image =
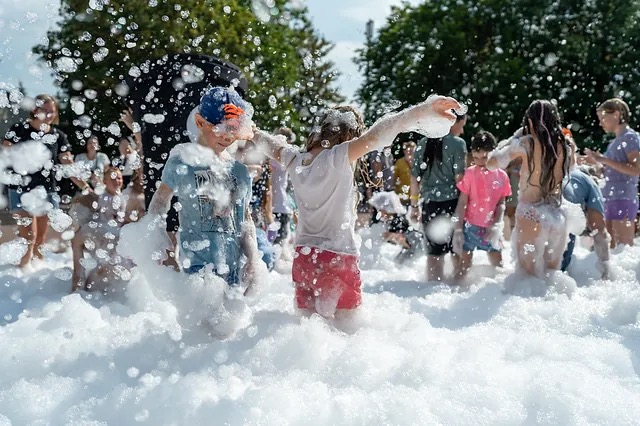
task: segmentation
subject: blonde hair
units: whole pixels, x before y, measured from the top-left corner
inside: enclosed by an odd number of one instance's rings
[[[613,98],[607,100],[601,104],[597,107],[597,111],[602,111],[610,113],[615,112],[620,112],[620,124],[628,123],[631,115],[630,108],[626,102],[619,98]]]
[[[337,106],[327,109],[318,119],[318,125],[313,128],[309,136],[306,146],[306,150],[309,151],[318,146],[322,146],[326,148],[330,148],[343,142],[351,140],[360,136],[364,131],[365,127],[363,118],[361,114],[356,108],[347,105],[345,106]],[[322,142],[327,140],[328,144]]]
[[[52,124],[57,125],[59,124],[59,106],[57,100],[53,96],[46,94],[40,94],[35,97],[34,102],[35,100],[35,106],[29,115],[30,119],[36,119],[36,110],[40,108],[47,103],[51,103],[54,105],[56,114]]]

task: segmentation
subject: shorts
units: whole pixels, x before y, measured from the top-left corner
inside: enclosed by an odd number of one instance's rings
[[[30,191],[23,191],[19,192],[15,189],[9,188],[8,191],[8,210],[11,212],[15,212],[26,211],[22,208],[21,201],[21,196]],[[60,202],[60,196],[55,192],[47,192],[47,200],[50,205],[51,203],[51,209],[58,209]]]
[[[279,225],[275,239],[273,240],[273,244],[279,244],[283,242],[287,238],[289,234],[291,215],[286,213],[274,213],[274,217]]]
[[[575,248],[576,242],[576,236],[573,234],[569,234],[569,236],[566,250],[563,254],[563,257],[561,265],[561,271],[566,271],[571,261],[573,253]]]
[[[361,282],[357,256],[337,253],[316,248],[302,247],[296,247],[292,272],[292,276],[295,287],[295,300],[299,309],[314,309],[316,298],[321,298],[323,294],[339,293],[336,309],[356,309],[361,303]]]
[[[605,200],[605,219],[610,221],[613,220],[625,220],[635,221],[638,213],[639,208],[638,197],[633,199],[611,200]]]
[[[501,251],[500,248],[494,248],[486,238],[487,228],[480,227],[466,222],[463,229],[465,242],[464,241],[463,250],[470,252],[476,250],[476,249],[489,252],[497,252]]]
[[[425,238],[425,243],[428,255],[435,256],[441,256],[452,251],[452,246],[453,226],[447,233],[441,241],[435,241],[429,238],[429,233],[428,226],[430,222],[439,217],[451,218],[454,216],[458,200],[457,198],[452,200],[424,202],[422,209],[422,221]]]

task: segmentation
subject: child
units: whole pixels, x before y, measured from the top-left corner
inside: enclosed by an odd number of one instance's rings
[[[414,141],[407,141],[403,143],[403,156],[395,162],[394,172],[395,192],[399,195],[404,205],[409,205],[409,196],[411,180],[411,169],[413,165],[413,160],[417,145]]]
[[[358,265],[359,243],[355,234],[356,208],[356,186],[354,180],[354,166],[356,161],[369,152],[382,149],[393,142],[397,134],[422,123],[423,130],[441,137],[448,132],[455,118],[451,110],[463,108],[454,99],[442,97],[430,97],[427,101],[398,113],[384,117],[365,132],[362,117],[358,111],[348,106],[339,106],[328,109],[319,118],[318,125],[310,133],[305,151],[300,151],[287,144],[283,137],[270,135],[257,130],[254,141],[265,148],[267,155],[283,164],[289,170],[299,213],[299,220],[296,232],[296,252],[292,273],[295,286],[295,297],[298,308],[317,312],[326,317],[332,317],[337,310],[353,310],[361,304],[360,272]]]
[[[593,237],[593,247],[598,259],[597,266],[601,273],[601,279],[609,279],[609,264],[610,252],[609,248],[610,238],[606,226],[604,214],[605,210],[602,193],[596,182],[587,171],[578,167],[577,147],[569,129],[563,129],[564,134],[571,146],[571,168],[568,178],[568,183],[563,186],[563,195],[569,202],[581,205],[587,220],[587,234]],[[576,234],[569,234],[568,246],[563,255],[561,270],[566,271],[571,261],[576,242]]]
[[[486,166],[488,170],[505,169],[513,160],[522,159],[515,227],[512,237],[512,246],[516,252],[517,268],[532,276],[544,279],[553,271],[560,269],[562,257],[568,235],[567,208],[562,201],[562,181],[569,172],[570,160],[570,148],[563,134],[557,109],[551,102],[544,100],[535,100],[527,109],[523,122],[523,126],[505,145],[491,152]]]
[[[256,275],[261,262],[256,242],[256,233],[249,206],[251,195],[251,178],[246,166],[233,159],[226,150],[237,140],[250,140],[253,136],[251,116],[251,105],[245,102],[232,88],[214,87],[203,96],[193,119],[197,128],[196,142],[177,145],[171,152],[163,171],[161,184],[152,199],[147,214],[135,227],[122,229],[128,234],[126,241],[136,241],[136,236],[146,234],[155,250],[164,250],[169,244],[164,217],[175,192],[181,206],[179,213],[181,226],[179,231],[180,251],[180,261],[183,271],[189,274],[197,273],[208,266],[213,268],[213,273],[225,280],[229,286],[235,287],[242,283],[246,284],[245,296],[255,289]],[[121,243],[118,247],[118,251],[132,258],[138,264],[149,262],[149,253],[140,254],[136,247]],[[242,255],[246,256],[246,262],[242,266]]]
[[[494,266],[502,266],[502,236],[503,220],[505,209],[505,197],[512,195],[508,176],[504,170],[488,170],[486,166],[488,154],[496,147],[496,138],[489,132],[481,131],[472,138],[471,147],[474,165],[466,169],[463,179],[457,184],[460,194],[457,205],[453,247],[455,253],[462,257],[456,274],[459,279],[464,279],[472,263],[473,251],[477,249],[487,251],[490,262]]]
[[[600,125],[605,132],[615,134],[615,138],[610,142],[604,154],[586,149],[587,161],[592,164],[598,164],[602,166],[605,183],[603,190],[606,224],[612,239],[611,244],[612,248],[620,244],[634,245],[635,229],[634,223],[639,212],[638,191],[638,186],[640,171],[640,135],[628,125],[631,114],[629,107],[622,99],[614,98],[606,101],[596,108]]]
[[[129,262],[124,261],[115,251],[120,229],[124,224],[130,222],[130,218],[126,216],[127,206],[127,199],[122,193],[123,179],[122,172],[116,167],[107,166],[104,170],[104,193],[99,195],[92,193],[76,197],[69,212],[74,222],[76,233],[71,242],[73,255],[73,261],[72,292],[82,288],[89,290],[103,287],[105,283],[117,280],[123,272],[122,268],[126,269],[131,266]],[[81,261],[84,257],[85,249],[93,252],[97,266],[87,275],[84,266]]]
[[[413,229],[410,225],[406,217],[407,209],[402,203],[398,194],[389,191],[375,193],[368,202],[381,214],[381,220],[386,226],[386,230],[383,235],[384,241],[400,245],[402,249],[395,259],[399,264],[403,264],[404,262],[413,258],[423,250],[423,234]]]

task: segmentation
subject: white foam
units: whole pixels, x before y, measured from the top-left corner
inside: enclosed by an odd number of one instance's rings
[[[242,424],[470,424],[479,422],[490,424],[635,424],[640,413],[640,388],[637,329],[640,322],[640,247],[615,249],[610,257],[616,280],[604,282],[590,275],[595,271],[592,253],[578,245],[572,269],[578,284],[570,298],[557,288],[569,288],[562,275],[554,274],[548,282],[513,275],[508,250],[503,251],[507,268],[491,278],[478,278],[466,289],[423,283],[424,256],[400,267],[392,262],[398,247],[377,242],[374,229],[361,232],[362,236],[373,240],[372,248],[363,250],[363,257],[376,255],[376,262],[365,262],[362,272],[364,305],[354,314],[337,313],[334,320],[298,313],[292,308],[293,286],[289,273],[270,272],[261,282],[263,293],[254,302],[226,290],[226,284],[208,272],[188,277],[154,263],[139,266],[122,298],[105,297],[95,293],[68,294],[69,254],[51,255],[39,271],[23,275],[14,268],[0,269],[0,372],[0,424],[129,424],[137,421],[156,424]],[[503,292],[512,277],[525,290],[541,289],[544,297]],[[476,252],[472,274],[488,263],[486,253]],[[147,250],[145,239],[138,235],[137,250]]]

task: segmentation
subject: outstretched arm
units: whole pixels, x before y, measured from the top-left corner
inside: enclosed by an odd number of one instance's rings
[[[638,151],[630,152],[627,156],[627,162],[622,162],[616,161],[608,158],[599,152],[586,149],[587,158],[590,163],[598,163],[616,170],[617,172],[632,176],[640,176],[640,152]]]
[[[283,149],[289,146],[285,136],[281,135],[272,135],[264,131],[255,128],[253,141],[261,152],[262,152],[270,158],[275,160],[281,163],[281,154]]]
[[[494,151],[490,152],[486,166],[487,170],[495,170],[499,168],[506,169],[512,161],[517,160],[515,159],[526,157],[526,151],[522,144],[523,139],[514,135],[506,141],[502,141]]]
[[[455,121],[456,117],[452,110],[462,110],[463,108],[455,99],[441,96],[433,96],[423,102],[397,113],[387,115],[381,118],[363,134],[349,143],[349,159],[352,163],[369,152],[382,149],[391,144],[398,134],[408,130],[421,122],[427,127],[431,126],[446,127],[446,132],[438,136],[445,136]],[[448,122],[448,127],[442,125]]]

